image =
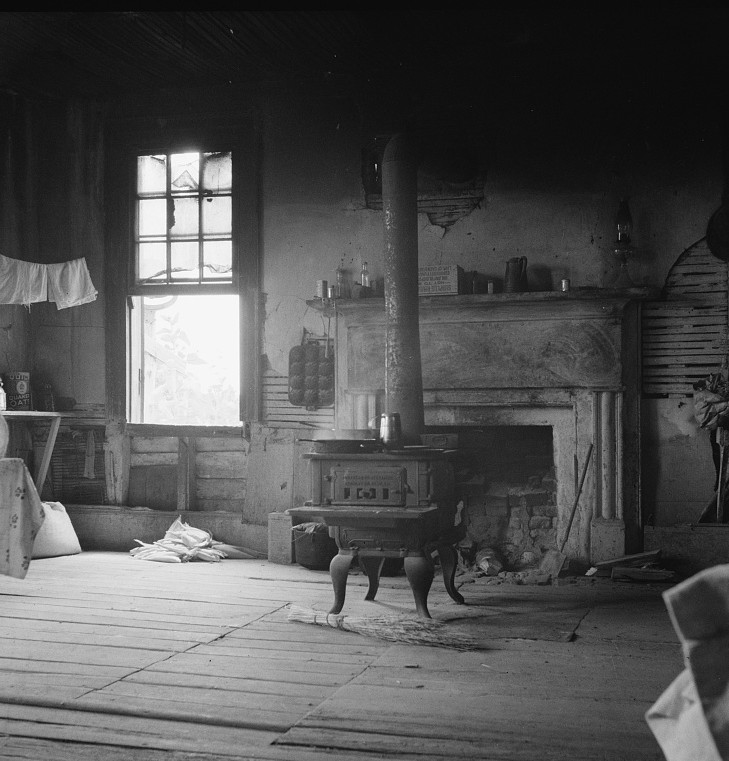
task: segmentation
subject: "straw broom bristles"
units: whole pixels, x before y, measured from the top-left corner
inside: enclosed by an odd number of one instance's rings
[[[288,620],[325,626],[401,643],[430,645],[459,650],[473,650],[478,649],[476,642],[468,635],[458,632],[449,631],[446,623],[438,620],[421,618],[417,619],[397,616],[383,616],[359,617],[327,613],[292,605],[289,609]]]

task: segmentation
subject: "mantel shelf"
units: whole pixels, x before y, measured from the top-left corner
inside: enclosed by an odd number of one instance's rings
[[[419,301],[420,306],[430,309],[461,307],[462,308],[492,305],[587,301],[594,302],[618,302],[640,301],[659,298],[661,292],[660,288],[648,286],[636,286],[628,289],[573,288],[568,291],[539,291],[487,294],[470,294],[427,296],[420,296]],[[327,313],[382,309],[384,302],[384,297],[368,297],[370,298],[329,300],[315,299],[307,300],[307,305],[319,311]]]

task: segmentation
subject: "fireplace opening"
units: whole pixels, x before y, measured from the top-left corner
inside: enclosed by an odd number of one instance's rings
[[[545,425],[505,425],[501,426],[428,427],[426,433],[455,446],[454,463],[457,502],[466,528],[466,535],[459,545],[460,564],[466,569],[477,568],[494,575],[500,571],[516,571],[537,566],[546,551],[556,548],[557,516],[557,488],[553,441],[553,427]]]

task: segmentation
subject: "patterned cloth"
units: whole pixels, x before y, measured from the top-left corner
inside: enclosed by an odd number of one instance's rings
[[[23,460],[19,458],[2,458],[0,462],[0,573],[22,579],[26,576],[32,555],[33,543],[45,517],[44,509],[31,476]]]

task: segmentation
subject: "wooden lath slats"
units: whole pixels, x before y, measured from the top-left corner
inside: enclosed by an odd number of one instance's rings
[[[645,361],[643,367],[643,382],[654,381],[660,378],[664,378],[669,382],[676,382],[679,375],[684,376],[687,386],[691,389],[690,393],[693,394],[693,387],[699,378],[703,378],[716,371],[721,364],[722,355],[718,355],[701,358],[695,357],[682,364],[668,364],[652,357],[652,361]]]
[[[664,367],[683,367],[712,365],[716,369],[717,365],[721,365],[721,358],[724,354],[718,351],[713,354],[696,352],[680,351],[681,360],[680,365],[677,361],[672,365],[666,365],[666,353],[655,353],[644,356],[643,363],[644,374],[651,367],[655,368]]]
[[[665,281],[662,301],[643,304],[642,313],[642,394],[649,396],[692,396],[694,382],[717,370],[729,349],[729,337],[727,303],[727,264],[713,256],[702,239],[682,253],[671,269]]]
[[[311,410],[291,405],[288,398],[288,378],[277,374],[270,370],[263,373],[263,412],[264,422],[268,425],[292,428],[334,428],[334,406]]]

